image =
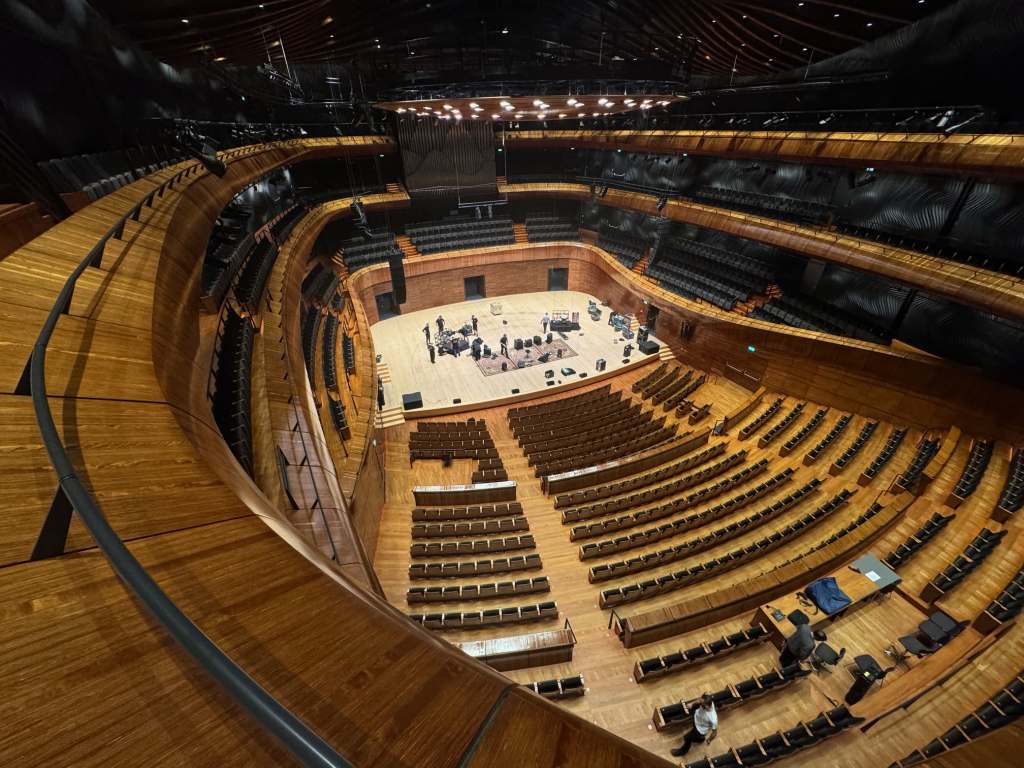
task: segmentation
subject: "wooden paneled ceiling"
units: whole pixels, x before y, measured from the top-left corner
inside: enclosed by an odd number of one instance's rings
[[[168,63],[186,65],[212,60],[244,66],[272,60],[276,64],[319,61],[358,62],[365,71],[384,70],[392,72],[438,71],[445,60],[461,59],[465,66],[485,70],[493,63],[504,63],[507,75],[514,68],[508,62],[571,63],[600,75],[617,64],[664,65],[666,76],[689,65],[693,74],[765,75],[819,61],[893,32],[945,6],[954,0],[685,0],[429,0],[264,0],[92,0],[93,6],[134,41]]]

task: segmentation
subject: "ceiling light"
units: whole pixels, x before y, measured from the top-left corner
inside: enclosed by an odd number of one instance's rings
[[[475,109],[479,108],[479,105],[475,102],[470,102],[469,105],[469,107]]]
[[[610,101],[610,100],[605,102],[604,106],[609,107],[614,105],[615,103],[614,101]]]
[[[444,104],[442,108],[446,111],[450,111],[452,110],[452,106],[448,104]]]
[[[566,113],[559,113],[559,118],[562,119],[563,119],[567,116]]]
[[[503,27],[501,31],[502,34],[507,34],[509,33],[509,29],[507,27]]]
[[[579,112],[578,115],[578,117],[585,117],[587,113],[583,112]]]
[[[602,106],[603,106],[607,103],[607,99],[603,97],[598,100],[598,104]]]
[[[406,112],[406,109],[402,107],[399,107],[396,111],[401,114]]]
[[[500,114],[492,114],[492,119],[496,119],[494,120],[500,119]]]
[[[326,25],[332,23],[333,21],[333,17],[329,16],[328,16],[323,19],[322,25]]]
[[[190,24],[189,19],[185,18],[181,18],[181,23],[186,24]]]
[[[539,107],[543,102],[539,99],[534,99],[532,103],[533,105],[534,106]]]
[[[873,22],[870,22],[870,21],[866,23],[866,27],[870,27],[869,28],[873,26]]]
[[[455,120],[460,120],[462,119],[462,115],[461,114],[457,114],[453,117],[455,117]]]
[[[505,104],[503,108],[506,111],[513,111],[514,107],[510,104]]]
[[[835,18],[839,18],[840,16],[840,14],[838,13],[834,13],[833,17]]]
[[[567,100],[566,104],[569,106],[573,106],[577,103],[575,98],[571,98]]]
[[[875,172],[875,168],[873,167],[868,167],[865,169],[867,173],[873,173]]]
[[[223,56],[220,56],[213,59],[214,62],[220,62],[226,60],[227,57]]]
[[[377,49],[381,49],[382,45],[378,43],[376,46]],[[333,35],[330,36],[333,37]]]

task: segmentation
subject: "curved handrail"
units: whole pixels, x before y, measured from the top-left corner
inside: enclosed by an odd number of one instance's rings
[[[89,266],[98,266],[104,247],[111,237],[120,239],[128,219],[138,220],[143,207],[152,207],[155,197],[162,197],[164,191],[199,169],[198,163],[183,169],[160,185],[120,218],[91,249],[67,278],[33,345],[30,374],[32,404],[42,440],[59,479],[59,485],[117,574],[168,633],[263,728],[277,738],[302,765],[323,768],[354,768],[326,742],[272,696],[229,657],[186,616],[159,586],[133,555],[110,525],[92,495],[80,479],[60,437],[49,405],[45,382],[45,367],[47,347],[59,318],[68,309],[76,282]]]

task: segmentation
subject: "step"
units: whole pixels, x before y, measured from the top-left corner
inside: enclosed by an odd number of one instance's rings
[[[676,357],[671,349],[666,345],[662,344],[659,350],[658,357],[659,355],[659,360],[663,361],[674,362],[676,359]]]

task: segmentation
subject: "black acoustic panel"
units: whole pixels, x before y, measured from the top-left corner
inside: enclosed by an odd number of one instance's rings
[[[1024,264],[1024,187],[1020,184],[984,182],[975,185],[967,199],[949,238],[952,244],[1002,261]]]
[[[878,172],[874,173],[852,170],[837,185],[834,201],[837,219],[849,224],[895,234],[902,234],[922,240],[934,240],[940,236],[944,224],[952,211],[964,183],[962,179],[932,175],[917,175]]]
[[[818,299],[884,329],[888,329],[895,319],[904,300],[910,289],[897,283],[832,264],[828,264],[813,294]]]
[[[389,268],[392,287],[393,300],[396,305],[400,305],[406,303],[406,283],[403,258],[401,254],[396,254],[389,257]]]

